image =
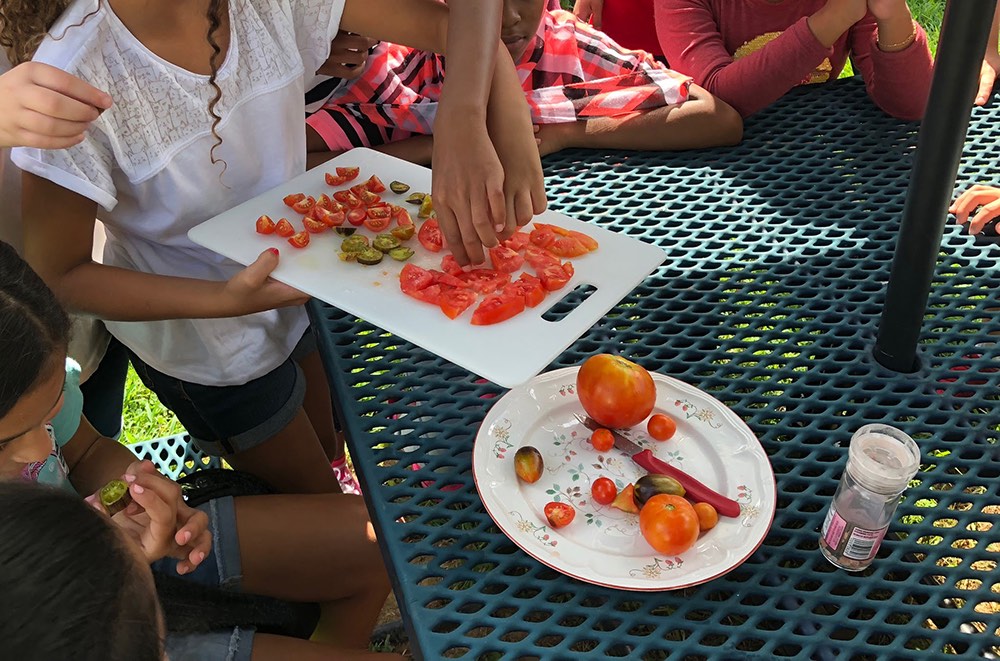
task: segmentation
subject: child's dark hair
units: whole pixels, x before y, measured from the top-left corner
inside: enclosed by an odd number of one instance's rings
[[[8,243],[0,242],[0,362],[3,366],[3,377],[0,381],[0,417],[6,416],[19,400],[45,378],[49,377],[53,368],[61,370],[69,337],[70,323],[67,315],[49,288]]]
[[[151,579],[142,575],[145,570],[114,529],[114,524],[75,494],[34,484],[9,481],[0,485],[0,658],[22,661],[50,661],[58,658],[79,661],[162,661],[163,650],[156,596]]]

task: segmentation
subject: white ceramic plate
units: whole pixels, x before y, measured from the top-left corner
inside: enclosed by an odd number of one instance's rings
[[[638,516],[592,502],[590,495],[591,481],[606,475],[621,488],[641,477],[646,472],[618,449],[599,454],[589,443],[590,432],[573,417],[584,412],[575,391],[577,366],[543,374],[507,393],[492,407],[478,433],[474,447],[473,470],[477,487],[488,513],[505,534],[526,553],[559,572],[590,583],[627,590],[652,591],[678,589],[712,580],[742,564],[760,546],[773,520],[776,498],[774,473],[762,446],[743,421],[724,405],[698,389],[670,377],[652,373],[657,389],[657,412],[668,413],[677,423],[677,434],[662,444],[647,438],[644,427],[637,427],[630,437],[665,460],[740,504],[740,518],[721,517],[717,526],[701,536],[694,546],[679,557],[665,557],[652,550],[639,531]],[[514,472],[514,453],[525,444],[539,449],[545,465],[542,478],[533,485],[520,482]],[[546,503],[552,500],[571,503],[578,512],[570,525],[558,530],[549,527],[542,511]]]

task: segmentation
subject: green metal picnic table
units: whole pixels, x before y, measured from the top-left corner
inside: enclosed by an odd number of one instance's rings
[[[777,479],[777,515],[763,544],[742,566],[707,584],[671,592],[635,593],[589,585],[547,568],[518,549],[490,520],[475,490],[471,466],[473,439],[485,413],[503,389],[329,305],[310,304],[321,351],[348,433],[348,443],[381,543],[414,653],[421,659],[738,658],[761,655],[799,659],[930,658],[995,654],[1000,616],[1000,538],[993,529],[1000,520],[1000,361],[996,262],[1000,248],[951,228],[945,232],[922,336],[919,372],[899,375],[878,365],[871,353],[916,141],[916,125],[891,120],[872,105],[858,79],[797,91],[747,124],[745,141],[737,148],[672,154],[569,151],[544,160],[550,203],[557,211],[658,244],[668,255],[663,265],[553,363],[552,368],[576,365],[595,352],[619,353],[711,393],[743,418],[764,445]],[[856,575],[833,568],[817,549],[818,531],[844,466],[851,433],[871,421],[889,423],[909,433],[921,446],[923,461],[872,567]],[[996,149],[1000,107],[974,110],[958,184],[1000,180]]]

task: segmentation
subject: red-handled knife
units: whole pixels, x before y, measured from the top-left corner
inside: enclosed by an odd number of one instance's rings
[[[649,449],[644,449],[614,429],[610,429],[614,439],[614,446],[629,455],[632,460],[650,473],[661,474],[671,477],[678,481],[685,490],[688,497],[697,502],[704,502],[713,506],[720,515],[735,518],[740,515],[740,505],[733,500],[714,491],[686,473],[656,458]],[[593,431],[603,427],[594,420],[577,415],[576,417],[584,426]]]

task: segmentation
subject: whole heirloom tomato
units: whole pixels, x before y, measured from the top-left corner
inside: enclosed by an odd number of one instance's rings
[[[608,354],[601,354],[589,357],[580,368],[577,378],[577,392],[582,405],[589,416],[599,424],[612,429],[633,427],[643,421],[653,409],[656,396],[655,384],[646,369],[624,358]]]
[[[660,494],[652,497],[643,506],[639,514],[640,531],[647,542],[659,553],[672,556],[680,555],[690,548],[698,538],[700,529],[698,516],[691,504],[684,497]]]

